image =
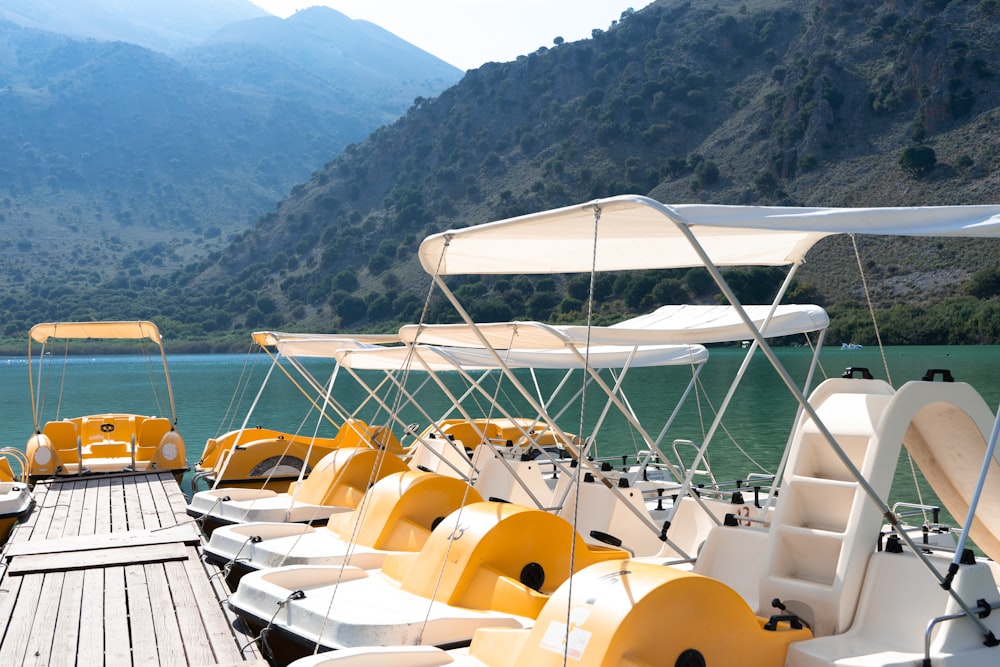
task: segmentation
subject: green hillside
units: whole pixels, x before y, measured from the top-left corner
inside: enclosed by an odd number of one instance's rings
[[[30,319],[152,316],[176,339],[245,341],[247,331],[262,328],[344,331],[390,329],[404,321],[447,319],[450,309],[438,298],[423,313],[429,280],[415,264],[415,249],[427,233],[615,194],[644,193],[666,202],[862,206],[996,203],[1000,47],[993,38],[1000,27],[1000,4],[994,0],[892,2],[763,0],[738,3],[661,0],[576,43],[560,43],[509,63],[484,65],[435,98],[419,97],[403,118],[344,150],[226,247],[172,274],[123,276],[95,287],[63,286],[59,294],[11,295],[6,306],[7,335],[27,328]],[[998,244],[862,239],[859,246],[870,294],[885,320],[887,342],[997,342],[1000,332],[994,284]],[[580,279],[471,279],[458,290],[479,319],[580,320],[586,289]],[[815,249],[792,297],[824,303],[836,317],[832,339],[869,343],[873,337],[850,241],[836,239]],[[716,296],[699,271],[605,277],[599,285],[604,319],[680,299],[712,301]],[[770,271],[755,270],[735,277],[748,300],[760,298]]]

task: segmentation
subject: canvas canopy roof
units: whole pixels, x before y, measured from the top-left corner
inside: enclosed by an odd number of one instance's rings
[[[532,322],[479,323],[474,329],[466,324],[432,325],[406,325],[400,329],[400,338],[409,343],[466,347],[482,347],[482,341],[476,331],[495,349],[555,349],[569,346],[602,345],[632,346],[639,345],[700,344],[739,341],[753,336],[736,309],[729,306],[666,305],[651,313],[626,320],[607,327],[556,325]],[[784,305],[776,307],[767,328],[762,329],[772,306],[753,305],[744,307],[752,322],[767,338],[821,330],[829,325],[828,315],[821,307],[813,305]]]
[[[266,331],[252,333],[253,340],[263,347],[274,347],[283,355],[293,357],[333,358],[336,352],[345,349],[361,349],[401,342],[397,334],[335,334],[293,333]]]
[[[464,370],[485,370],[502,368],[565,369],[582,368],[586,362],[591,368],[613,368],[703,364],[708,358],[708,350],[700,345],[600,346],[591,347],[585,355],[569,349],[502,349],[498,354],[502,363],[486,349],[418,345],[414,346],[342,350],[337,356],[341,365],[357,370],[410,370],[450,371],[460,368]]]
[[[423,268],[432,275],[483,274],[535,274],[695,267],[705,264],[680,227],[686,227],[695,236],[715,266],[777,266],[799,263],[816,242],[828,235],[844,233],[927,236],[1000,237],[1000,206],[958,206],[891,208],[814,208],[702,205],[666,205],[638,195],[625,195],[436,234],[425,239],[418,252]]]
[[[73,322],[45,323],[37,324],[31,328],[29,335],[31,339],[43,345],[49,338],[76,339],[149,339],[157,344],[161,343],[160,332],[154,323],[147,321],[99,321],[97,322]]]

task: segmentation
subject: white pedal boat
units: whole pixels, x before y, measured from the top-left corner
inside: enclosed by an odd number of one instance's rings
[[[379,568],[389,553],[420,551],[437,524],[459,507],[482,500],[479,493],[459,479],[421,471],[408,471],[393,474],[378,480],[355,510],[332,516],[325,527],[292,523],[258,522],[218,527],[204,549],[208,559],[227,568],[227,580],[233,586],[243,574],[255,570],[294,565],[351,565],[365,570]]]
[[[480,502],[458,509],[437,526],[420,552],[388,555],[380,572],[341,566],[293,566],[252,572],[243,577],[229,603],[231,608],[255,629],[260,629],[268,648],[274,651],[278,662],[318,650],[377,645],[428,645],[452,647],[468,644],[476,628],[530,626],[552,592],[570,575],[571,552],[575,552],[575,570],[602,560],[626,558],[626,551],[587,545],[564,519],[544,511],[500,502]]]
[[[194,494],[187,508],[187,514],[202,522],[203,529],[208,536],[220,525],[265,521],[274,522],[320,524],[325,523],[331,515],[354,509],[373,482],[390,474],[407,470],[407,465],[397,456],[386,451],[369,448],[343,448],[335,450],[324,457],[302,482],[290,484],[288,493],[278,493],[265,489],[226,488],[203,491]]]

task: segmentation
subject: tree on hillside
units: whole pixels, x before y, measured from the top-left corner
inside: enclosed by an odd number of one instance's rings
[[[931,147],[924,144],[912,144],[903,150],[899,160],[900,166],[907,172],[918,175],[926,173],[932,170],[936,164],[936,156],[935,151]]]

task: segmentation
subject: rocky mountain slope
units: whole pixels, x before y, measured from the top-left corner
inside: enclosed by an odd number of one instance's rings
[[[345,331],[388,328],[404,321],[446,319],[449,309],[436,298],[424,309],[429,281],[415,264],[415,248],[427,233],[624,192],[648,194],[663,201],[854,206],[996,203],[999,191],[997,163],[1000,46],[992,38],[1000,26],[1000,4],[994,0],[869,0],[756,0],[729,5],[707,0],[659,0],[578,42],[558,44],[512,62],[485,64],[436,97],[418,99],[405,115],[329,161],[223,251],[158,281],[124,278],[95,292],[109,306],[158,317],[185,337],[232,335],[263,327]],[[944,323],[904,342],[981,342],[999,339],[1000,331],[981,313],[993,303],[988,289],[966,296],[963,283],[985,267],[996,267],[997,245],[864,239],[859,245],[869,289],[878,308],[928,308],[957,298],[966,310],[952,308]],[[470,280],[459,288],[479,319],[580,320],[585,292],[574,279]],[[833,336],[862,341],[858,265],[849,241],[837,240],[818,248],[796,287],[795,297],[826,303],[839,319]],[[697,272],[616,276],[601,285],[604,319],[680,298],[711,301],[716,297]],[[761,287],[769,271],[757,271],[740,281],[751,296]],[[66,296],[55,307],[74,313],[76,300]],[[140,307],[126,297],[141,290],[149,305]]]

